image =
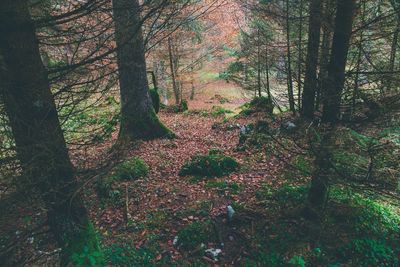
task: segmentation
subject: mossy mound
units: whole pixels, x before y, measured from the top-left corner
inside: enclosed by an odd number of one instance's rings
[[[240,114],[247,116],[257,112],[265,112],[269,114],[273,113],[274,106],[272,100],[266,97],[262,96],[263,97],[257,97],[253,98],[250,102],[243,105]]]
[[[210,150],[208,155],[197,155],[192,157],[191,160],[186,162],[181,169],[179,174],[182,176],[190,175],[204,177],[217,177],[225,175],[235,171],[238,169],[239,165],[235,159],[231,157],[225,156],[221,151],[217,150]]]
[[[193,250],[200,246],[208,242],[212,241],[213,233],[213,226],[211,220],[203,221],[196,221],[189,224],[179,231],[178,238],[177,242],[178,246],[186,250]]]
[[[149,90],[150,96],[152,100],[153,106],[156,113],[158,113],[160,109],[160,95],[159,97],[158,89],[156,88],[154,88]]]
[[[145,176],[148,174],[149,168],[147,164],[141,159],[138,157],[133,157],[119,164],[114,168],[113,172],[113,176],[118,180],[130,180],[140,178]]]
[[[99,197],[104,198],[114,199],[119,197],[121,193],[118,189],[114,188],[115,183],[119,181],[126,180],[132,180],[147,176],[149,169],[148,165],[141,159],[137,157],[133,157],[119,164],[115,167],[110,175],[98,181],[96,187]]]

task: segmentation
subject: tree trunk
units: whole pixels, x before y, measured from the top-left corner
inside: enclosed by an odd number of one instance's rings
[[[361,66],[362,54],[362,47],[364,39],[364,30],[362,29],[361,28],[360,33],[359,42],[357,48],[357,57],[355,73],[354,81],[354,85],[352,99],[351,115],[353,116],[355,109],[356,104],[356,100],[359,96],[359,74]],[[362,0],[361,20],[362,25],[364,25],[365,21],[365,12],[366,2]]]
[[[330,153],[333,140],[334,129],[327,129],[323,135],[322,139],[315,152],[315,159],[314,163],[315,167],[312,176],[311,185],[310,189],[308,193],[308,200],[306,214],[308,218],[312,219],[316,219],[320,218],[320,214],[324,207],[327,200],[327,196],[329,185],[329,178],[331,166],[331,153]]]
[[[320,67],[318,77],[317,93],[316,98],[315,109],[318,110],[320,109],[321,100],[323,97],[323,93],[324,83],[326,83],[328,75],[328,70],[330,50],[332,41],[333,27],[334,20],[335,2],[334,0],[329,0],[323,4],[325,4],[323,8],[323,15],[322,28],[323,32],[321,49],[320,60]]]
[[[140,8],[138,0],[113,0],[113,12],[115,27],[115,36],[117,48],[117,58],[119,77],[121,100],[121,121],[119,137],[120,140],[151,139],[161,137],[169,137],[172,133],[158,119],[154,110],[149,93],[148,83],[146,70],[145,53],[140,21]]]
[[[69,159],[68,153],[53,97],[45,69],[39,53],[38,41],[35,32],[34,24],[30,16],[27,1],[17,0],[1,0],[0,5],[1,14],[0,19],[0,72],[0,94],[3,100],[16,145],[17,155],[22,169],[25,187],[29,189],[38,189],[46,206],[49,226],[57,242],[62,248],[61,265],[66,265],[71,259],[72,253],[82,254],[85,245],[92,252],[99,249],[97,240],[82,200],[77,191],[77,184],[73,172],[73,167]]]
[[[163,97],[163,101],[164,105],[168,105],[168,92],[166,78],[166,68],[164,62],[165,61],[160,61],[159,66],[159,70],[158,68],[159,74],[159,81],[160,91]]]
[[[298,100],[297,98],[298,105],[298,109],[301,110],[301,97],[302,89],[301,74],[302,70],[301,66],[302,60],[302,41],[303,29],[303,0],[300,0],[299,15],[299,28],[298,47],[298,61],[297,72],[298,78],[297,76],[298,84]]]
[[[338,119],[340,111],[341,97],[345,79],[345,70],[352,28],[353,16],[355,5],[355,0],[337,0],[337,9],[335,21],[335,25],[330,62],[328,68],[328,80],[326,86],[326,91],[323,100],[323,122],[336,122]]]
[[[171,77],[175,99],[175,103],[176,105],[180,105],[181,100],[180,97],[179,89],[177,83],[175,73],[175,69],[173,55],[172,41],[170,36],[168,39],[168,48],[170,65]]]
[[[261,62],[260,43],[260,31],[261,30],[257,29],[257,87],[258,97],[260,97],[262,96],[261,87]]]
[[[266,81],[266,88],[268,96],[268,98],[271,102],[272,104],[272,97],[270,89],[270,85],[269,70],[269,60],[268,45],[268,41],[266,42],[265,57],[265,63]]]
[[[397,19],[396,27],[394,32],[392,41],[391,48],[389,63],[389,72],[393,72],[395,67],[395,62],[397,50],[399,36],[400,30],[400,16],[399,12],[397,12],[396,21]],[[392,74],[391,76],[387,78],[388,81],[386,86],[388,91],[390,91],[392,86],[392,79],[394,79],[394,75]],[[391,1],[392,6],[396,11],[396,6],[395,1]]]
[[[318,218],[327,198],[329,180],[329,174],[331,167],[331,148],[334,144],[333,136],[335,124],[338,118],[341,95],[343,89],[345,68],[350,37],[351,35],[353,15],[355,6],[355,0],[337,0],[337,11],[335,21],[335,28],[333,40],[332,49],[328,71],[328,76],[327,91],[324,99],[323,122],[331,122],[333,127],[329,127],[324,134],[320,145],[317,149],[315,157],[315,168],[312,177],[311,186],[308,198],[307,215],[311,218]]]
[[[290,35],[289,13],[290,8],[289,7],[289,0],[286,0],[286,32],[287,52],[287,81],[288,91],[289,107],[291,112],[295,113],[295,106],[293,90],[293,82],[291,66],[291,62]]]
[[[321,17],[322,0],[312,0],[310,6],[309,28],[306,64],[305,79],[302,100],[302,115],[309,118],[313,118],[315,109],[315,96],[317,85],[317,73],[318,59],[320,39]]]

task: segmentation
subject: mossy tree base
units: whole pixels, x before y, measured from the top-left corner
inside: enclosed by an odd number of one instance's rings
[[[169,129],[161,122],[159,120],[153,110],[147,114],[142,114],[138,116],[126,117],[121,119],[121,126],[119,134],[119,141],[125,142],[123,141],[146,140],[150,140],[160,138],[176,138],[175,134]]]

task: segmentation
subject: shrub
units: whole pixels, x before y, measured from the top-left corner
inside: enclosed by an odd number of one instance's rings
[[[208,155],[197,155],[192,157],[191,160],[186,162],[181,169],[179,174],[182,176],[189,175],[199,176],[203,177],[207,177],[222,176],[228,174],[237,170],[239,165],[236,160],[230,157],[226,156],[221,153],[216,153],[216,151],[210,151]]]
[[[156,113],[158,113],[160,109],[160,98],[157,88],[154,88],[149,90],[150,96],[151,97],[153,106]]]

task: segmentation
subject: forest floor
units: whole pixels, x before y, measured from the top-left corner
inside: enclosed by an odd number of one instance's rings
[[[164,110],[159,113],[160,120],[176,134],[177,138],[142,141],[116,148],[117,131],[108,139],[95,145],[71,150],[71,158],[77,169],[88,209],[99,236],[108,265],[115,266],[347,266],[396,266],[400,258],[399,242],[400,208],[384,198],[367,196],[339,185],[331,187],[330,196],[323,221],[317,223],[306,220],[303,215],[312,167],[312,156],[307,153],[306,129],[309,125],[287,113],[271,117],[264,112],[238,114],[241,106],[248,99],[224,94],[224,88],[231,93],[230,84],[220,81],[219,91],[205,87],[200,97],[189,103],[190,109],[182,114]],[[32,198],[28,204],[15,202],[16,197],[10,197],[10,202],[3,201],[0,207],[6,216],[0,216],[1,232],[0,245],[12,240],[10,247],[6,247],[14,257],[13,266],[28,265],[56,266],[58,251],[45,225],[45,213],[40,202]],[[216,148],[239,162],[239,169],[231,174],[219,177],[205,178],[179,175],[182,166],[196,154],[205,154]],[[140,157],[149,167],[149,174],[141,179],[120,181],[113,185],[111,198],[102,199],[96,190],[97,182],[111,175],[114,167],[134,156]],[[343,152],[358,152],[346,134],[339,134],[347,150],[340,153],[344,161],[365,164],[369,162],[354,154],[348,155]],[[256,125],[259,120],[266,122],[267,132],[251,133],[244,143],[240,142],[240,127],[247,125]],[[289,133],[282,130],[282,125],[289,121],[295,122],[298,127],[297,132]],[[235,210],[232,220],[228,220],[228,205]],[[356,135],[358,143],[364,143],[366,137]],[[207,249],[213,249],[217,256],[205,253]],[[356,174],[359,169],[349,169]],[[375,129],[383,131],[379,125]]]
[[[162,122],[176,134],[178,138],[170,140],[165,139],[141,142],[130,149],[125,149],[124,157],[138,156],[150,166],[150,174],[144,179],[126,182],[122,186],[123,205],[116,210],[115,205],[99,206],[95,194],[91,194],[91,214],[107,245],[117,242],[126,244],[128,240],[137,247],[157,240],[158,252],[156,258],[160,260],[166,255],[174,261],[188,256],[174,246],[173,241],[178,232],[187,225],[196,221],[203,222],[211,219],[215,220],[219,229],[210,240],[210,244],[205,244],[206,248],[219,248],[218,239],[224,243],[224,262],[230,262],[234,263],[239,255],[239,251],[245,249],[239,244],[243,240],[234,229],[224,229],[229,228],[226,220],[227,206],[230,205],[238,209],[258,202],[255,193],[267,184],[273,186],[283,182],[281,178],[284,163],[272,155],[267,155],[262,151],[238,151],[239,133],[239,126],[257,122],[258,117],[232,119],[222,124],[223,117],[219,116],[193,114],[189,113],[185,114],[167,113],[161,112],[159,116]],[[218,178],[199,178],[179,176],[179,171],[183,164],[193,156],[199,154],[207,154],[210,149],[218,149],[237,160],[241,166],[240,171]],[[260,220],[259,214],[251,220]],[[98,155],[98,149],[92,153]]]

